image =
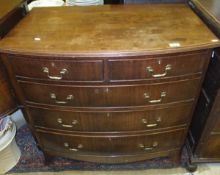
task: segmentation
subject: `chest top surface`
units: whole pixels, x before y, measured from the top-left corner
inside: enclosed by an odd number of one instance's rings
[[[23,0],[0,0],[0,24],[2,20],[11,12],[16,8],[23,2],[25,1]]]
[[[111,5],[83,7],[71,7],[37,8],[33,10],[0,42],[0,51],[4,52],[30,54],[29,53],[48,55],[98,55],[102,54],[107,55],[117,55],[143,53],[147,55],[195,50],[216,47],[220,44],[218,39],[209,30],[204,24],[186,5],[180,4],[171,4],[167,5]]]

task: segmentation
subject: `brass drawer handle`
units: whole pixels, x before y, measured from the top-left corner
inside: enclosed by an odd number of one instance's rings
[[[68,102],[69,101],[73,100],[74,96],[72,95],[68,95],[66,98],[67,101],[61,101],[57,100],[56,94],[52,93],[50,95],[51,99],[55,100],[55,103],[58,104],[67,104]]]
[[[82,144],[78,144],[76,148],[72,148],[70,147],[68,142],[65,142],[64,145],[65,148],[68,148],[68,150],[76,152],[80,150],[79,149],[83,148],[83,145]]]
[[[157,148],[158,146],[158,142],[153,142],[152,146],[148,146],[150,147],[143,145],[145,144],[139,144],[139,148],[140,148],[145,151],[152,151],[152,150]]]
[[[148,100],[149,103],[158,103],[162,102],[162,100],[165,96],[166,98],[166,92],[161,92],[160,99],[154,100]],[[144,93],[144,98],[146,99],[150,99],[150,97],[148,93]]]
[[[61,123],[61,126],[67,128],[71,128],[75,126],[73,125],[75,125],[79,122],[77,120],[73,120],[71,124],[67,125],[69,124],[63,124],[63,122],[61,118],[58,118],[57,121],[60,125]]]
[[[158,126],[161,121],[161,117],[157,117],[159,118],[156,120],[157,123],[148,124],[147,119],[143,118],[142,121],[143,124],[145,124],[147,128],[150,128]]]
[[[157,78],[161,77],[165,77],[172,68],[173,67],[169,64],[165,66],[165,72],[161,74],[154,74],[154,69],[150,66],[146,67],[146,70],[153,76],[151,77]]]
[[[60,72],[60,76],[51,76],[49,70],[49,68],[45,67],[43,67],[43,72],[47,74],[48,78],[54,80],[61,80],[63,78],[63,74],[64,75],[68,72],[67,69],[62,69]]]

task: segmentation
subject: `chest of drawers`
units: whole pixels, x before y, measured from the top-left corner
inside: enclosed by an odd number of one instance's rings
[[[0,44],[1,56],[20,104],[23,106],[24,113],[38,145],[47,156],[62,156],[80,160],[108,163],[120,163],[131,162],[159,157],[171,157],[175,162],[179,160],[180,152],[185,139],[192,114],[211,55],[211,48],[218,46],[220,42],[185,5],[151,5],[131,6],[72,7],[35,9],[15,27]],[[173,19],[177,9],[186,16],[179,15]],[[151,20],[158,20],[154,25]],[[190,28],[182,28],[187,24]],[[169,26],[176,25],[176,29]]]

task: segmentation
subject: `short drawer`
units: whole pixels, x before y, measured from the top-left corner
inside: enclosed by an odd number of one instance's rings
[[[183,80],[172,82],[152,84],[140,85],[134,85],[100,86],[75,86],[57,85],[53,85],[37,83],[33,83],[20,81],[20,86],[26,100],[26,102],[38,103],[52,105],[68,106],[81,107],[101,107],[134,106],[161,104],[175,102],[185,100],[194,99],[200,86],[200,79]]]
[[[180,76],[194,74],[202,74],[204,67],[207,63],[209,56],[206,51],[201,53],[189,54],[173,56],[166,57],[150,58],[147,59],[143,57],[139,57],[134,59],[109,59],[109,77],[112,82],[117,81],[125,81],[129,80],[133,81],[144,80],[152,79],[165,78]]]
[[[134,135],[116,135],[112,136],[96,135],[73,135],[61,133],[49,133],[42,130],[38,130],[37,134],[41,144],[43,145],[43,148],[59,152],[67,152],[76,154],[87,153],[94,154],[98,153],[109,154],[118,154],[135,153],[154,152],[172,149],[173,148],[178,148],[183,145],[183,140],[185,136],[185,129],[178,129],[180,130],[169,131],[161,133],[156,133],[148,135],[146,134],[138,135],[140,134]]]
[[[13,69],[17,77],[22,78],[27,78],[47,80],[60,81],[73,81],[82,82],[103,81],[104,77],[104,72],[103,60],[94,60],[96,59],[90,60],[73,60],[75,59],[69,60],[65,60],[49,58],[45,58],[43,59],[39,58],[17,57],[9,56],[9,58],[13,67]]]
[[[71,131],[94,132],[119,132],[148,130],[164,128],[185,125],[188,123],[191,116],[191,112],[193,103],[182,103],[174,106],[152,109],[148,109],[141,111],[112,111],[102,112],[82,111],[76,112],[64,110],[56,110],[31,107],[28,108],[29,113],[31,116],[35,126],[37,127]]]

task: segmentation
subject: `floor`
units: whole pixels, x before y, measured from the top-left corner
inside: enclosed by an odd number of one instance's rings
[[[192,174],[187,172],[186,170],[182,168],[168,169],[163,170],[153,169],[149,170],[133,171],[74,171],[58,172],[54,173],[52,172],[44,173],[40,172],[36,173],[22,173],[22,175],[220,175],[220,164],[201,164],[196,172]],[[19,173],[15,173],[12,175],[19,175]]]

